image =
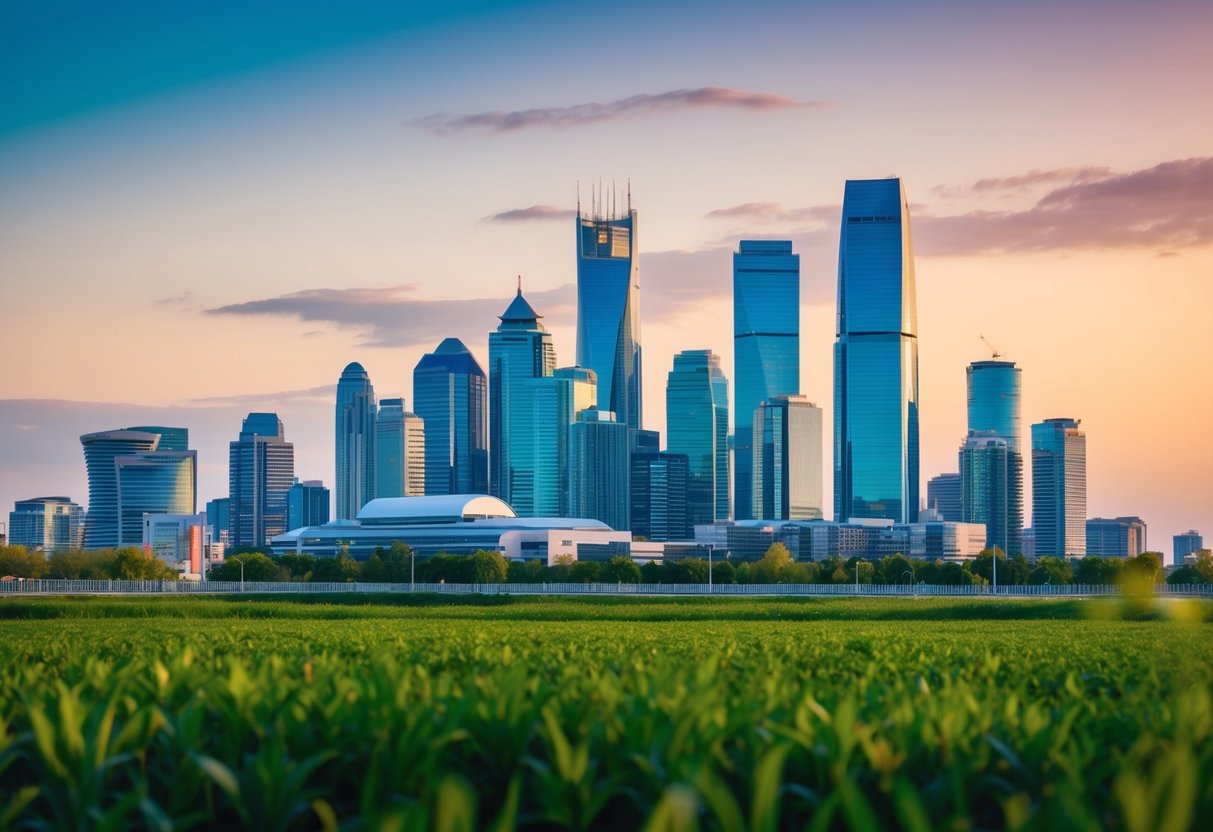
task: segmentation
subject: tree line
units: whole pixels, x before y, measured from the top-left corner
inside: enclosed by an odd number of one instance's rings
[[[69,550],[57,552],[47,557],[40,551],[30,551],[19,545],[0,546],[0,577],[25,578],[111,580],[178,580],[179,573],[161,560],[146,553],[138,546],[87,551]]]

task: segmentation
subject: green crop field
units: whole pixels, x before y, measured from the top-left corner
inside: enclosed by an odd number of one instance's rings
[[[1176,601],[1125,607],[1112,602],[1003,602],[912,599],[437,599],[402,597],[390,599],[13,599],[0,602],[0,828],[111,829],[658,829],[1120,829],[1138,832],[1199,828],[1213,817],[1213,629],[1209,605]]]

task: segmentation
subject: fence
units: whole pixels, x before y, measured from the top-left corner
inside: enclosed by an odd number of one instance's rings
[[[508,584],[247,582],[195,581],[132,581],[27,579],[0,582],[0,596],[22,594],[145,595],[369,593],[410,593],[524,595],[694,596],[701,595],[727,596],[912,597],[995,597],[999,598],[1112,596],[1122,593],[1121,587],[1100,585],[967,586],[911,584],[884,585],[872,584],[683,584],[565,583]],[[1156,585],[1155,594],[1162,597],[1213,597],[1213,583],[1183,585]]]

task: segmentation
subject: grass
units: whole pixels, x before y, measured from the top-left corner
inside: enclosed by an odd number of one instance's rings
[[[1182,830],[1213,814],[1213,649],[1206,605],[1125,607],[1074,601],[987,602],[938,599],[645,599],[378,597],[350,596],[320,599],[11,599],[0,608],[0,826],[79,828],[620,829],[1050,829]]]

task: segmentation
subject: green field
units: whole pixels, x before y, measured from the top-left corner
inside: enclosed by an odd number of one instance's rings
[[[1209,605],[1176,601],[1128,607],[1108,601],[952,601],[936,599],[465,599],[349,597],[293,599],[16,599],[0,601],[0,826],[68,828],[633,829],[1071,829],[1183,830],[1213,818],[1213,628]]]

